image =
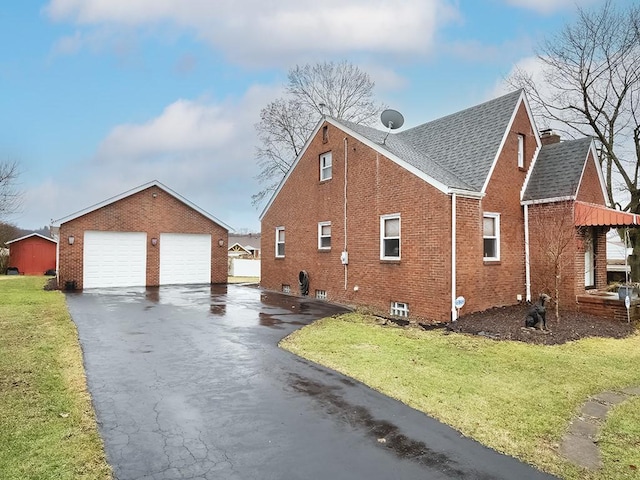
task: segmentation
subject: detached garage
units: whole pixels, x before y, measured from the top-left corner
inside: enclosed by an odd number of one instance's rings
[[[56,269],[56,240],[34,233],[7,242],[9,249],[9,267],[17,268],[19,273],[29,275],[44,275],[47,271],[52,271]]]
[[[228,232],[230,227],[160,183],[154,181],[53,222],[52,228],[58,232],[58,279],[60,287],[69,289],[98,288],[128,286],[153,286],[175,284],[227,283],[227,254]]]

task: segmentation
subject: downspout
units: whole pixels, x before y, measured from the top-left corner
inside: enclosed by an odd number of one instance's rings
[[[456,292],[456,221],[456,194],[452,192],[452,217],[451,224],[452,222],[451,243],[451,320],[453,321],[457,320],[457,310],[455,306]]]
[[[344,225],[344,238],[343,259],[342,261],[344,266],[344,290],[347,291],[348,281],[348,261],[345,261],[344,259],[347,254],[347,174],[348,152],[348,142],[347,137],[344,137]]]
[[[525,275],[526,297],[526,302],[531,302],[531,291],[530,268],[530,249],[529,247],[530,243],[529,236],[529,221],[528,206],[526,203],[524,206],[524,221],[525,249]]]

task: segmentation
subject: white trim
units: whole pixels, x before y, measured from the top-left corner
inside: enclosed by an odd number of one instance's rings
[[[278,258],[284,258],[286,255],[286,233],[285,228],[284,226],[280,226],[275,228],[275,257]],[[279,244],[281,244],[285,246],[285,250],[284,254],[280,255],[279,256],[278,249]],[[279,242],[279,233],[280,231],[285,232],[285,240],[281,242]]]
[[[529,220],[529,205],[524,205],[524,222],[525,256],[525,277],[526,299],[527,303],[531,301],[531,292],[530,261],[530,243]]]
[[[486,193],[480,192],[473,192],[456,188],[450,188],[447,193],[451,195],[455,194],[459,197],[467,198],[472,199],[483,199],[486,195]]]
[[[457,310],[455,306],[457,274],[456,269],[456,247],[457,231],[456,233],[457,225],[457,217],[456,195],[454,192],[451,196],[452,206],[452,215],[451,246],[451,317],[452,321],[457,320]]]
[[[328,238],[329,238],[331,244],[332,235],[331,234],[331,222],[329,221],[325,221],[323,222],[318,222],[318,249],[321,250],[331,250],[331,245],[327,246],[322,246],[322,241],[321,243],[322,238]],[[324,227],[325,226],[329,226],[330,228],[330,233],[327,237],[326,235],[323,237],[322,234],[322,227]]]
[[[571,196],[556,197],[545,199],[541,199],[521,201],[521,205],[532,205],[552,203],[568,201],[572,201],[576,200],[575,194]]]
[[[524,91],[523,89],[516,104],[506,128],[502,139],[491,167],[486,178],[482,189],[482,193],[486,193],[491,177],[499,159],[507,139],[511,132],[511,128],[521,104],[524,103],[528,118],[534,133],[534,137],[539,149],[541,146],[541,142],[539,138],[534,118]]]
[[[493,212],[483,212],[483,261],[499,261],[500,259],[500,214]],[[484,257],[484,238],[495,238],[496,244],[496,255],[493,257]],[[484,232],[484,218],[494,218],[494,227],[495,233],[494,237],[485,237]]]
[[[34,232],[34,233],[29,234],[15,239],[10,241],[8,241],[4,244],[8,245],[12,243],[20,241],[30,237],[39,237],[45,240],[47,240],[57,244],[58,243],[55,239],[43,236],[43,235]]]
[[[380,215],[380,260],[401,260],[401,217],[400,213]],[[385,221],[393,219],[398,219],[398,256],[385,256],[384,247],[384,240],[388,238],[393,239],[397,237],[385,237],[384,234]]]
[[[59,227],[63,224],[123,199],[154,186],[159,188],[194,210],[201,214],[213,222],[228,230],[233,230],[233,228],[226,224],[169,188],[158,181],[155,180],[139,186],[86,208],[67,216],[51,222],[51,227]]]
[[[522,200],[528,187],[528,184],[530,180],[532,173],[533,172],[541,151],[542,146],[541,146],[540,141],[537,147],[532,158],[532,161],[530,165],[524,180],[520,193],[520,199],[522,205]]]

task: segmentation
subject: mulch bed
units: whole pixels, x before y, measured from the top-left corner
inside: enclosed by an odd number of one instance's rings
[[[505,307],[497,307],[484,311],[462,316],[455,322],[448,324],[448,328],[453,331],[468,334],[478,335],[497,340],[511,340],[537,344],[560,344],[589,337],[623,338],[633,334],[637,325],[631,323],[609,320],[578,312],[561,312],[558,322],[553,311],[547,311],[547,332],[524,327],[524,321],[530,305],[523,304]]]

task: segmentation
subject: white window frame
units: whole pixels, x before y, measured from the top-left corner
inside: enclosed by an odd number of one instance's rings
[[[381,215],[380,218],[380,260],[401,260],[401,215],[398,213],[395,214]],[[385,222],[388,220],[392,220],[397,218],[398,222],[398,237],[385,237]],[[385,256],[385,240],[393,240],[398,239],[398,256]]]
[[[331,250],[331,221],[327,222],[318,222],[318,249],[323,250]],[[327,226],[329,227],[329,235],[323,235],[323,227]],[[329,238],[329,246],[322,246],[322,240]]]
[[[524,135],[520,134],[518,134],[518,150],[517,154],[518,156],[517,160],[518,164],[518,168],[524,169]]]
[[[316,290],[315,293],[315,297],[316,299],[325,300],[327,299],[327,294],[326,290]]]
[[[285,227],[281,226],[276,228],[275,233],[275,254],[276,258],[285,258]],[[282,254],[279,253],[279,246],[282,245]],[[283,240],[280,240],[280,231],[283,235]]]
[[[320,181],[324,181],[328,180],[332,178],[332,152],[330,151],[324,153],[320,155],[319,159],[320,175]]]
[[[483,232],[483,260],[488,261],[496,261],[500,260],[500,213],[484,212],[483,215],[483,226],[482,224]],[[484,256],[484,240],[489,239],[495,240],[496,244],[496,256],[492,257],[488,257]],[[486,236],[484,233],[484,220],[487,218],[492,218],[494,221],[494,227],[495,235],[491,236]]]
[[[390,313],[392,316],[403,317],[408,318],[409,314],[409,307],[408,303],[403,302],[391,301]]]

